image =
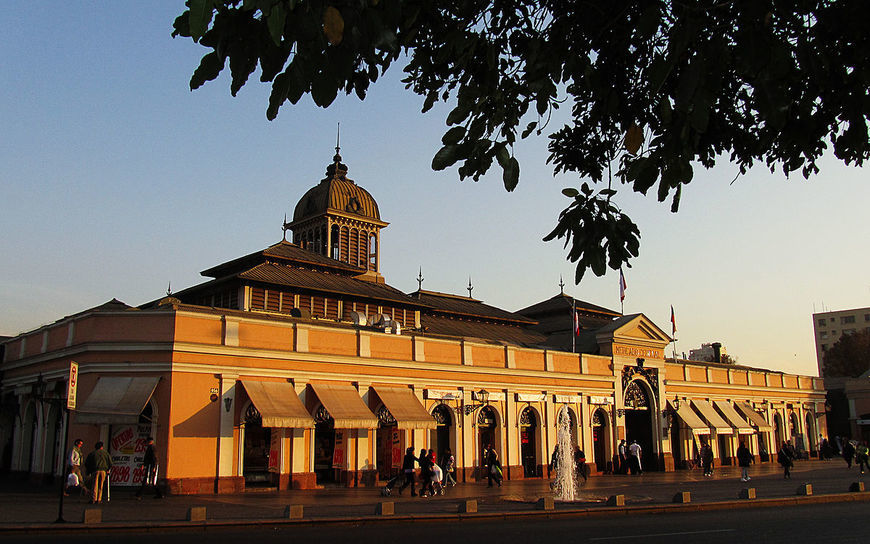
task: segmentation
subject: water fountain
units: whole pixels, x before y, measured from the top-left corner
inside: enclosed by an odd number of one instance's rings
[[[571,435],[571,420],[567,405],[564,405],[560,410],[557,420],[557,450],[554,482],[552,487],[555,499],[563,501],[574,501],[578,495],[575,461],[574,456],[574,446]]]

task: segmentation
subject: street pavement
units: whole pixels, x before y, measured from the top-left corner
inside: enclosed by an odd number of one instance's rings
[[[252,492],[228,495],[172,496],[159,499],[147,495],[138,501],[131,489],[114,488],[110,502],[101,505],[102,521],[100,529],[180,527],[186,524],[188,509],[193,506],[206,506],[208,525],[225,526],[259,525],[280,522],[288,505],[302,505],[304,509],[303,523],[372,522],[385,518],[376,514],[376,506],[383,501],[393,501],[395,520],[457,517],[462,502],[472,499],[478,500],[478,517],[509,517],[525,515],[621,515],[625,513],[708,508],[736,508],[749,503],[737,499],[742,488],[755,488],[757,498],[751,506],[776,506],[837,501],[870,500],[870,480],[865,493],[849,492],[850,485],[870,477],[848,468],[841,459],[800,461],[793,467],[791,480],[784,479],[779,464],[754,465],[750,470],[752,481],[741,483],[739,467],[718,467],[713,477],[705,477],[700,471],[652,472],[641,475],[606,475],[591,477],[582,490],[579,500],[573,503],[556,503],[554,512],[543,512],[536,508],[537,499],[551,495],[547,479],[506,481],[502,487],[487,488],[485,481],[463,483],[447,489],[445,495],[427,498],[411,497],[408,489],[403,495],[381,496],[379,488],[331,488],[274,492]],[[65,497],[63,514],[66,524],[54,523],[58,516],[58,487],[40,486],[11,481],[7,478],[0,485],[0,533],[83,528],[83,512],[89,505],[86,496]],[[673,505],[674,494],[687,491],[691,493],[691,505]],[[618,494],[625,495],[625,507],[606,507],[607,497]],[[812,485],[813,497],[798,497],[798,487],[807,483]]]

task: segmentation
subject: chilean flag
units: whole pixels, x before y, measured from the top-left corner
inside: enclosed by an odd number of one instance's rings
[[[576,310],[573,310],[573,314],[574,334],[575,336],[579,336],[580,328],[579,316]]]
[[[620,289],[620,301],[623,302],[625,297],[625,291],[627,287],[626,281],[622,269],[620,269],[619,287]]]
[[[672,335],[675,334],[675,333],[677,329],[675,321],[675,314],[674,309],[672,304],[671,306],[671,315],[670,319],[672,324]]]

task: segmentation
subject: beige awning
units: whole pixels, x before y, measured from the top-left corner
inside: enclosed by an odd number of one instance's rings
[[[709,403],[705,400],[698,400],[692,399],[692,403],[705,419],[710,426],[715,430],[717,434],[733,434],[733,429],[727,422],[722,419]]]
[[[247,380],[240,380],[254,405],[261,415],[263,427],[284,428],[313,428],[315,424],[312,417],[305,408],[291,384],[286,382],[266,382]]]
[[[739,434],[754,434],[755,431],[749,423],[744,418],[739,415],[730,402],[718,400],[713,402],[725,418]]]
[[[100,377],[91,393],[76,411],[75,421],[80,424],[138,424],[140,414],[150,399],[161,377]]]
[[[349,383],[310,383],[312,388],[320,401],[334,420],[334,427],[338,429],[372,429],[377,428],[378,424],[377,418],[364,403],[356,388]]]
[[[747,402],[737,402],[736,405],[739,410],[748,418],[752,424],[754,424],[759,432],[770,432],[772,428],[764,419],[761,415],[756,412]]]
[[[398,429],[436,429],[436,423],[432,415],[428,413],[410,388],[405,387],[385,386],[373,386],[375,391],[396,421]]]
[[[700,419],[686,402],[682,402],[676,412],[679,417],[691,430],[693,434],[702,435],[709,435],[711,432],[710,428]],[[669,403],[673,409],[673,403],[669,402]]]

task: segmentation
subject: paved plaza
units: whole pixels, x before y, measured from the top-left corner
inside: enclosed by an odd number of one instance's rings
[[[193,506],[206,506],[208,523],[231,525],[274,522],[283,518],[287,505],[303,505],[305,521],[316,523],[375,520],[378,503],[392,500],[396,519],[418,519],[456,515],[465,500],[477,499],[479,516],[509,516],[537,512],[536,500],[550,494],[548,480],[505,481],[503,487],[488,488],[485,482],[468,482],[448,489],[445,495],[432,498],[411,497],[408,490],[385,499],[377,488],[329,488],[314,490],[277,492],[250,492],[232,495],[174,496],[158,499],[148,496],[138,500],[130,489],[114,489],[111,502],[102,505],[102,528],[156,528],[186,523],[188,509]],[[673,500],[675,493],[689,491],[693,507],[732,508],[747,504],[737,499],[742,488],[753,487],[756,491],[756,505],[777,499],[776,506],[795,501],[869,500],[870,494],[849,492],[850,484],[870,477],[847,467],[840,459],[825,462],[815,460],[798,462],[790,480],[784,480],[778,464],[753,465],[751,482],[741,482],[738,467],[720,467],[711,479],[698,470],[663,473],[646,473],[638,476],[610,475],[592,477],[584,487],[579,502],[555,504],[555,514],[566,515],[575,512],[582,514],[618,515],[624,511],[674,510]],[[55,486],[35,486],[6,481],[0,484],[0,532],[57,528],[58,495]],[[64,500],[64,516],[67,528],[81,527],[85,508],[90,506],[84,496],[70,496]],[[612,495],[624,495],[626,506],[619,508],[606,507],[606,499]],[[806,482],[813,486],[813,498],[798,497],[797,489]]]

